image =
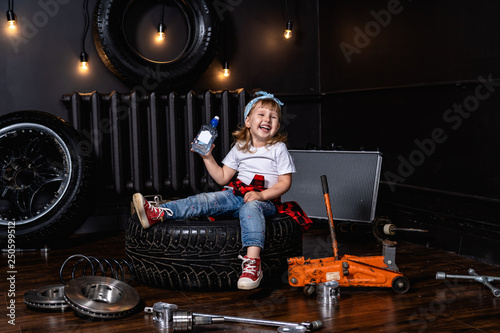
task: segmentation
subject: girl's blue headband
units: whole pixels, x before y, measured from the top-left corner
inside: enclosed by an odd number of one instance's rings
[[[245,121],[251,109],[256,102],[263,99],[267,99],[274,100],[280,107],[284,105],[283,103],[272,94],[262,91],[260,91],[255,94],[258,97],[256,97],[249,102],[246,106],[244,112],[244,119]]]

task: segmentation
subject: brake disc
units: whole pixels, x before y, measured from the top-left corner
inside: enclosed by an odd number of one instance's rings
[[[70,307],[64,299],[64,285],[60,284],[58,285],[51,285],[27,291],[24,295],[24,302],[27,306],[35,308],[55,310],[63,310]]]
[[[76,278],[69,281],[64,288],[64,298],[69,305],[77,312],[83,315],[99,318],[113,319],[127,316],[135,312],[139,303],[140,299],[136,290],[124,282],[112,278],[99,276],[86,276]]]

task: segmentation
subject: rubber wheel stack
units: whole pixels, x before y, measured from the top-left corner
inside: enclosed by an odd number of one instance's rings
[[[241,261],[237,255],[244,255],[242,248],[239,220],[208,221],[174,220],[157,223],[147,229],[143,229],[135,213],[128,221],[126,229],[126,253],[138,280],[147,285],[166,289],[185,290],[206,290],[235,289],[241,272]],[[302,255],[302,230],[295,220],[286,215],[279,214],[268,219],[267,223],[265,244],[261,257],[264,277],[260,286],[287,283],[288,258]]]

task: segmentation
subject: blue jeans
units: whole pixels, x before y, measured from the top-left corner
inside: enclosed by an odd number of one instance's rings
[[[243,197],[234,195],[231,190],[206,193],[202,193],[178,200],[167,202],[160,206],[172,210],[173,214],[169,219],[176,219],[189,218],[201,216],[207,216],[228,215],[234,218],[239,217],[241,229],[242,244],[244,248],[251,246],[257,246],[263,249],[265,237],[265,217],[274,215],[277,211],[275,205],[270,201],[252,201],[245,203]]]

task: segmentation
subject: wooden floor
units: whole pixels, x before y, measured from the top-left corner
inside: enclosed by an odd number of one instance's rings
[[[396,262],[401,272],[410,280],[411,288],[406,294],[397,294],[391,289],[377,289],[341,288],[338,306],[329,307],[318,303],[315,296],[306,296],[302,290],[284,284],[277,288],[262,288],[250,291],[204,292],[173,291],[152,288],[133,281],[131,285],[137,290],[144,305],[151,307],[157,302],[177,304],[179,308],[194,312],[261,319],[294,322],[321,320],[325,327],[318,332],[500,332],[500,299],[493,296],[491,291],[478,282],[436,280],[436,271],[442,271],[451,274],[466,275],[469,268],[473,268],[482,275],[500,276],[500,267],[485,264],[442,251],[430,249],[404,240],[398,240]],[[47,252],[28,252],[16,253],[15,274],[10,274],[7,265],[7,252],[2,255],[2,278],[0,282],[1,306],[0,331],[5,332],[162,332],[153,325],[151,316],[142,311],[129,317],[109,320],[81,318],[72,310],[51,312],[34,310],[26,307],[23,301],[23,294],[29,290],[59,283],[59,268],[66,258],[74,254],[80,254],[111,258],[124,258],[124,233],[108,235],[75,235],[59,249],[53,249]],[[331,256],[332,248],[327,238],[328,230],[325,224],[316,224],[304,237],[304,255],[315,258]],[[339,237],[339,254],[366,255],[381,255],[381,245],[372,238]],[[239,332],[277,332],[276,327],[226,323],[195,327],[195,332]],[[9,313],[15,314],[15,326],[9,324]],[[7,308],[14,298],[16,303],[14,312]],[[6,279],[15,275],[15,283]],[[15,288],[15,298],[10,294]]]

